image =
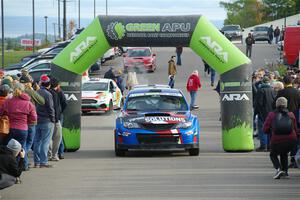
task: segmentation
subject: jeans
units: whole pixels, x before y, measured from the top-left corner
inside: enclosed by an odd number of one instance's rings
[[[32,146],[35,134],[35,131],[36,125],[29,125],[28,128],[28,134],[25,147],[25,151],[27,156],[26,155],[24,159],[25,167],[26,168],[30,167],[29,166],[29,164],[28,153]]]
[[[275,36],[275,38],[276,44],[277,44],[279,40],[279,36]]]
[[[44,122],[42,123],[38,123],[36,127],[36,134],[34,140],[34,163],[37,165],[46,165],[48,162],[48,158],[47,154],[49,149],[50,141],[52,136],[54,125],[54,123],[50,122]]]
[[[296,142],[288,141],[289,142],[284,142],[276,144],[272,144],[271,147],[270,158],[275,169],[280,169],[283,171],[288,172],[288,153],[293,149],[296,144]],[[278,154],[280,157],[280,161],[279,163]]]
[[[62,127],[60,121],[58,121],[58,122],[54,124],[54,129],[52,137],[52,142],[49,143],[51,143],[50,148],[51,146],[50,150],[50,153],[51,157],[57,157],[59,147],[61,143],[62,137]]]
[[[216,74],[214,69],[213,68],[209,69],[211,70],[211,84],[213,87],[215,80],[215,74]]]
[[[251,58],[252,52],[252,45],[247,45],[246,48],[246,56],[249,58]]]
[[[263,128],[264,122],[259,116],[258,118],[257,124],[258,128],[258,134],[260,142],[260,147],[263,148],[267,148],[269,144],[269,139],[268,135],[267,135],[263,132]]]
[[[183,64],[181,62],[181,53],[177,52],[177,63],[175,64],[179,65]]]
[[[28,134],[28,130],[11,129],[10,129],[8,138],[7,143],[11,140],[9,139],[14,139],[18,141],[21,145],[24,150],[26,149],[26,142]],[[27,151],[24,158],[25,159],[23,160],[28,159],[27,156]],[[19,160],[20,159],[18,155],[17,160]]]
[[[64,154],[64,148],[65,150],[64,145],[63,135],[62,133],[62,137],[60,145],[58,151],[58,155],[61,156]],[[63,121],[64,117],[62,113],[61,115],[60,121],[61,123],[62,128],[63,127],[63,123],[64,119]]]
[[[195,106],[195,103],[197,91],[190,91],[191,101],[190,107],[193,108],[191,107]]]
[[[170,76],[168,84],[170,87],[170,88],[174,88],[175,80],[175,76]]]

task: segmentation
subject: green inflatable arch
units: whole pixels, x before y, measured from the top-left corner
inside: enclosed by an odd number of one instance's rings
[[[81,74],[99,58],[110,48],[116,46],[134,46],[173,47],[181,45],[192,49],[221,75],[221,106],[222,128],[222,140],[224,151],[250,151],[254,149],[253,139],[252,134],[253,130],[252,123],[252,106],[251,61],[235,46],[210,23],[205,17],[192,15],[193,16],[99,16],[73,41],[53,60],[52,74],[60,80],[68,101],[68,106],[64,116],[63,133],[65,145],[68,150],[76,150],[80,148],[81,110]]]

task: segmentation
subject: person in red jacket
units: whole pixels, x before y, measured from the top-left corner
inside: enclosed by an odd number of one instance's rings
[[[191,109],[195,109],[199,107],[200,106],[195,105],[195,102],[198,89],[201,88],[200,78],[198,72],[198,70],[196,70],[189,76],[186,87],[188,92],[190,93],[191,98],[191,102],[190,107]]]
[[[271,139],[270,143],[271,145],[270,158],[276,171],[274,179],[280,179],[281,176],[288,177],[288,153],[292,151],[297,141],[297,122],[295,116],[293,112],[289,112],[287,108],[288,102],[285,97],[279,97],[276,101],[276,107],[275,111],[269,113],[265,121],[263,129],[264,133],[271,134]],[[278,157],[278,156],[280,156],[280,163]]]

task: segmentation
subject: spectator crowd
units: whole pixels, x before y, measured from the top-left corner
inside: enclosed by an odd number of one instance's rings
[[[64,158],[64,148],[62,138],[62,114],[67,106],[65,96],[60,86],[59,80],[54,77],[46,75],[41,75],[39,83],[35,83],[27,71],[22,71],[21,77],[15,76],[5,76],[4,72],[0,70],[0,176],[0,189],[8,187],[15,183],[20,182],[20,176],[23,171],[27,171],[31,168],[49,168],[53,167],[48,161],[58,161]],[[32,155],[31,160],[27,157]],[[32,150],[32,154],[28,153]]]
[[[300,120],[299,116],[300,108],[300,70],[296,69],[288,69],[284,75],[281,77],[278,71],[271,71],[264,69],[257,69],[252,76],[252,81],[254,117],[254,129],[255,131],[254,136],[258,137],[260,145],[255,151],[270,151],[270,158],[276,171],[274,179],[279,179],[282,177],[289,177],[288,172],[288,168],[295,168],[300,165],[300,150],[297,154],[299,143],[299,130]],[[288,154],[290,154],[290,163],[288,166]],[[278,156],[281,158],[279,162]]]

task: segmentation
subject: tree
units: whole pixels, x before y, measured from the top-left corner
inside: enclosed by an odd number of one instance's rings
[[[262,22],[262,10],[263,6],[260,0],[238,0],[231,2],[230,2],[226,2],[220,1],[220,6],[225,8],[227,11],[227,17],[224,22],[225,26],[227,24],[238,24],[242,27],[247,27],[255,25]]]
[[[265,15],[265,19],[269,21],[270,20],[274,20],[297,14],[298,9],[297,6],[299,6],[299,0],[263,0],[264,10]]]

